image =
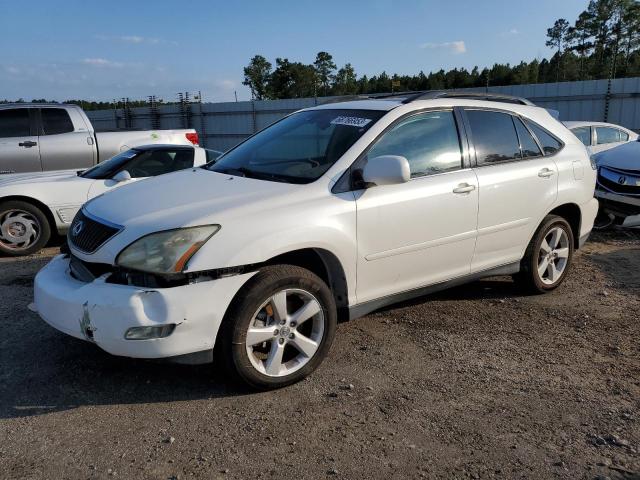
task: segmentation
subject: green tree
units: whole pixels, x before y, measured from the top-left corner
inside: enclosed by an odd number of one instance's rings
[[[563,49],[567,40],[567,35],[569,27],[569,22],[565,19],[562,18],[555,21],[553,27],[547,29],[547,37],[546,46],[557,48],[558,65],[557,76],[557,81],[561,80],[560,79],[562,68],[562,59]]]
[[[331,84],[334,80],[334,73],[336,66],[331,55],[326,52],[322,51],[317,53],[314,63],[318,81],[321,89],[322,95],[327,95],[329,91]]]
[[[251,60],[248,66],[244,68],[244,79],[242,83],[250,88],[251,92],[252,98],[258,100],[262,100],[269,97],[268,94],[272,65],[266,58],[260,55],[255,55]]]
[[[352,95],[358,93],[358,87],[357,76],[353,67],[349,62],[341,68],[337,72],[333,86],[333,93],[336,95]]]

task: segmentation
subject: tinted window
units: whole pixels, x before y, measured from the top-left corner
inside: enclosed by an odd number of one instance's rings
[[[513,117],[513,119],[520,142],[522,157],[526,158],[542,156],[542,153],[538,145],[534,139],[531,134],[519,118]]]
[[[193,167],[194,157],[194,149],[164,150],[157,150],[143,151],[132,149],[121,153],[109,159],[82,173],[81,177],[95,179],[109,179],[119,172],[125,170],[129,172],[132,178],[140,178],[154,176]]]
[[[590,146],[591,144],[591,128],[589,127],[579,127],[581,128],[576,128],[572,130],[572,133],[586,146]]]
[[[527,121],[527,124],[529,128],[535,135],[543,148],[545,154],[552,154],[558,151],[562,146],[559,140],[554,137],[545,130],[533,122]]]
[[[41,115],[44,134],[47,135],[59,134],[73,132],[74,128],[68,113],[65,109],[53,108],[47,108],[45,109],[41,109]]]
[[[620,140],[625,142],[629,140],[629,134],[623,131],[619,131],[620,136]]]
[[[520,147],[514,124],[511,115],[497,112],[484,111],[478,110],[470,110],[466,112],[470,123],[473,141],[475,148],[478,165],[490,164],[520,158]]]
[[[294,183],[309,183],[319,178],[386,112],[370,110],[321,109],[298,112],[265,129],[222,156],[214,164],[209,164],[206,168],[210,170],[223,173],[267,180]]]
[[[620,130],[614,128],[604,127],[596,127],[596,132],[597,144],[604,144],[620,142],[621,141]]]
[[[30,126],[28,109],[22,108],[14,109],[0,110],[0,137],[11,137],[30,136]]]
[[[441,111],[439,112],[430,112],[412,116],[403,120],[382,136],[367,154],[367,158],[372,158],[383,155],[398,155],[407,158],[409,164],[412,177],[444,172],[461,169],[461,152],[457,130],[453,112],[449,111]]]

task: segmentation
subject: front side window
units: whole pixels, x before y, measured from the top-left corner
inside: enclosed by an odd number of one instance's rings
[[[385,111],[344,109],[322,109],[298,112],[276,123],[255,135],[223,155],[214,163],[202,167],[215,172],[272,181],[303,184],[313,182],[319,178],[379,119],[386,113]]]
[[[620,141],[625,142],[629,140],[629,134],[626,132],[621,130],[619,131],[620,137]]]
[[[19,137],[30,136],[30,125],[28,108],[18,108],[14,109],[0,110],[0,138]]]
[[[90,169],[85,171],[80,175],[84,178],[97,179],[110,179],[121,171],[127,170],[132,178],[142,178],[155,176],[180,170],[193,167],[194,159],[194,149],[181,149],[143,150],[131,149],[115,156],[106,161],[101,163]]]
[[[546,155],[550,155],[553,154],[562,148],[562,143],[545,130],[536,124],[527,120],[526,122],[528,127],[534,134],[536,136]]]
[[[50,135],[68,133],[74,131],[74,127],[68,113],[65,109],[57,108],[41,108],[41,114],[43,130],[44,135]]]
[[[589,127],[580,127],[572,130],[572,133],[586,146],[590,146],[591,144],[591,128]]]
[[[621,141],[620,135],[620,131],[618,129],[607,127],[595,127],[596,132],[597,144],[603,144],[616,143]]]
[[[452,111],[439,111],[417,114],[401,121],[379,139],[367,153],[367,158],[372,158],[384,155],[392,155],[403,156],[408,160],[412,177],[422,176],[451,171],[460,169],[462,164],[462,157],[456,122]]]
[[[521,158],[520,147],[513,120],[511,115],[505,113],[479,110],[467,110],[466,113],[470,124],[477,162],[478,166],[487,165]]]

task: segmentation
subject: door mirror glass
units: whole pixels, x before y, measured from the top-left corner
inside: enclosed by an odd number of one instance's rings
[[[130,174],[127,170],[123,170],[115,174],[112,178],[112,180],[118,183],[128,181],[132,179],[131,175]]]
[[[362,172],[362,178],[365,183],[370,184],[374,184],[378,186],[404,183],[410,181],[410,168],[408,160],[404,156],[388,155],[381,155],[368,160]]]

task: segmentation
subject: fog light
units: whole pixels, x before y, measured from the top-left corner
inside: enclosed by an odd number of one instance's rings
[[[159,338],[164,338],[172,334],[177,324],[166,324],[168,325],[154,326],[132,327],[127,330],[125,334],[125,339],[132,340],[141,340]]]

